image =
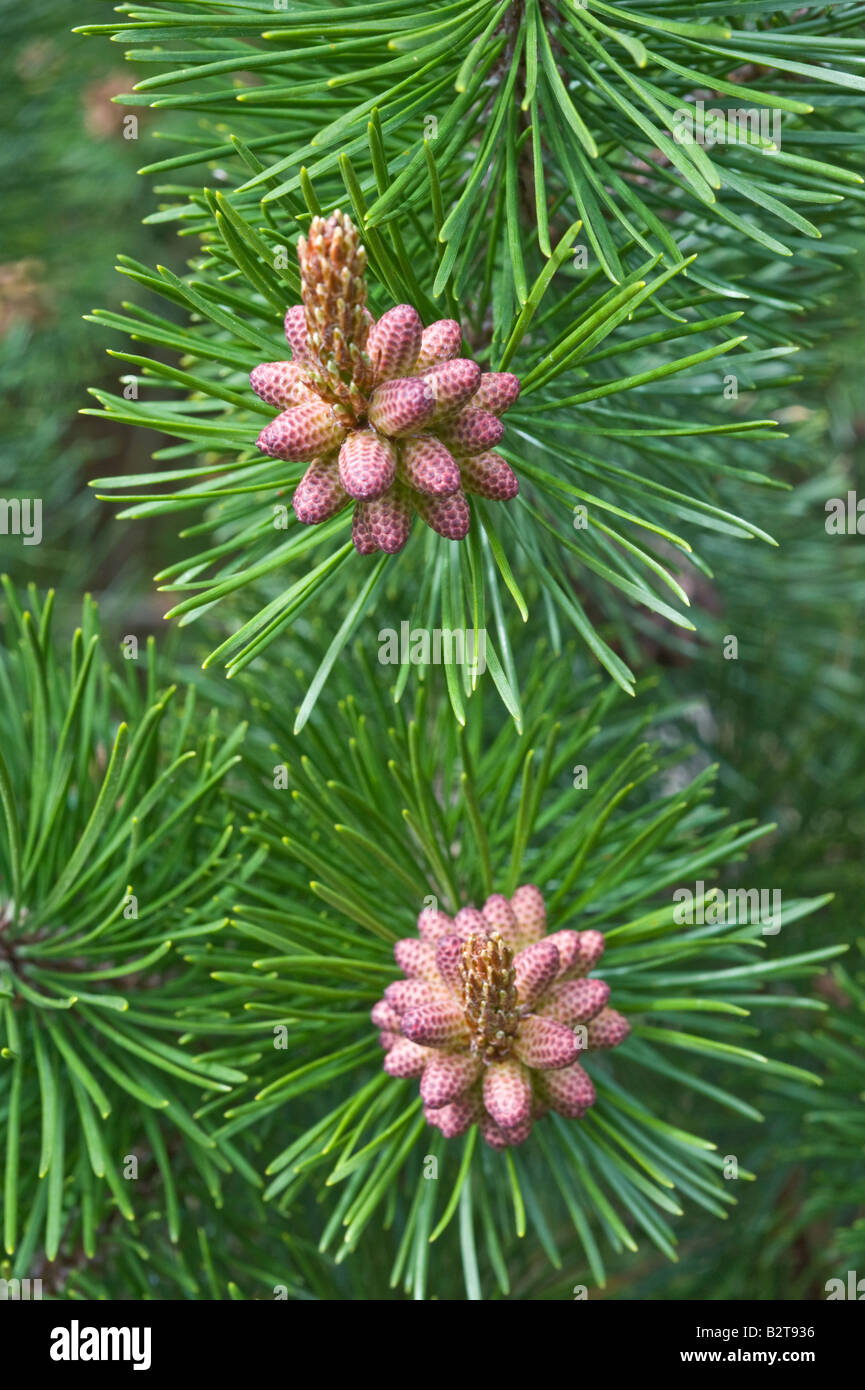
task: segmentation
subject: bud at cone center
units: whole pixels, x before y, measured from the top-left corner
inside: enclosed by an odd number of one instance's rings
[[[496,932],[489,935],[472,934],[463,947],[460,971],[462,986],[462,1003],[471,1038],[471,1049],[486,1062],[501,1061],[510,1055],[521,1015],[517,999],[513,952]]]

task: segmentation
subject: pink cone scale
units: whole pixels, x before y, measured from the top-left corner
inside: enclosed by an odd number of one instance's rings
[[[366,253],[352,220],[337,210],[328,217],[314,217],[298,245],[302,304],[290,307],[284,319],[291,360],[262,363],[251,372],[250,384],[261,399],[281,412],[258,436],[257,446],[264,454],[289,462],[310,464],[292,496],[295,515],[303,524],[318,525],[346,507],[353,506],[352,539],[358,554],[396,553],[407,544],[415,516],[447,540],[463,540],[470,528],[471,512],[466,493],[494,501],[510,501],[519,491],[518,479],[505,459],[492,451],[504,435],[501,415],[519,399],[520,381],[511,373],[482,372],[476,361],[461,356],[463,335],[456,320],[441,319],[425,327],[412,305],[396,305],[375,320],[366,306]]]
[[[459,1137],[476,1124],[487,1145],[498,1150],[524,1143],[536,1122],[550,1109],[570,1119],[581,1119],[596,1098],[591,1078],[583,1063],[588,1052],[619,1046],[631,1032],[627,1018],[608,1006],[610,986],[589,974],[601,958],[605,944],[602,932],[566,930],[548,934],[543,896],[535,885],[521,885],[510,898],[493,893],[480,909],[466,905],[452,918],[440,910],[425,909],[418,917],[418,934],[396,942],[393,955],[405,978],[393,980],[371,1012],[384,1052],[384,1068],[393,1078],[419,1079],[425,1118],[447,1138]]]

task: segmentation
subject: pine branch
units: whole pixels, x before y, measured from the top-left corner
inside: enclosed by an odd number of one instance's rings
[[[251,749],[257,771],[247,835],[268,854],[232,913],[239,948],[221,952],[194,946],[190,954],[224,983],[249,992],[244,1035],[272,1038],[272,1056],[262,1050],[262,1069],[231,1101],[222,1133],[233,1137],[276,1124],[285,1106],[301,1129],[270,1158],[265,1197],[284,1213],[301,1209],[309,1187],[336,1186],[336,1202],[322,1242],[342,1259],[380,1219],[384,1203],[395,1216],[396,1253],[391,1283],[418,1297],[437,1289],[437,1241],[448,1230],[447,1259],[455,1258],[456,1216],[466,1293],[472,1298],[494,1278],[505,1295],[509,1285],[494,1229],[518,1240],[526,1222],[555,1267],[559,1260],[549,1233],[570,1214],[596,1283],[605,1284],[604,1261],[593,1230],[634,1250],[637,1232],[672,1257],[683,1199],[721,1216],[732,1196],[716,1172],[723,1164],[710,1143],[670,1121],[670,1082],[742,1117],[760,1118],[745,1084],[750,1071],[807,1086],[810,1073],[755,1050],[749,1014],[766,1003],[795,1009],[798,1001],[770,985],[812,975],[844,947],[823,946],[790,956],[767,951],[762,929],[708,911],[717,890],[705,888],[706,925],[681,925],[672,888],[711,878],[764,832],[728,822],[711,807],[709,771],[684,784],[641,738],[658,715],[611,715],[610,698],[593,679],[577,684],[561,664],[550,668],[536,652],[523,736],[473,704],[464,733],[456,736],[444,691],[424,684],[410,714],[388,715],[373,674],[344,673],[354,694],[336,705],[328,695],[310,722],[302,749],[293,742],[290,713],[275,693],[260,706],[274,745]],[[430,1140],[412,1083],[386,1077],[379,1069],[367,1012],[396,974],[390,952],[423,904],[451,913],[493,890],[509,893],[526,880],[543,886],[550,930],[602,931],[608,947],[598,971],[635,1030],[611,1060],[589,1052],[587,1066],[599,1097],[584,1121],[543,1118],[523,1145],[495,1156],[478,1140]],[[740,1075],[732,1090],[709,1079],[702,1064],[714,1059]],[[813,901],[784,903],[784,927],[821,905]],[[425,1179],[424,1154],[436,1158],[446,1182]],[[573,789],[574,759],[589,769],[587,790]],[[562,710],[566,684],[572,713],[555,725],[548,709]],[[309,878],[323,910],[306,909]],[[665,1098],[660,1110],[651,1099],[653,1083]],[[605,709],[604,735],[591,732]]]
[[[95,1252],[97,1231],[113,1204],[131,1221],[138,1161],[155,1164],[169,1235],[178,1239],[179,1206],[168,1154],[178,1144],[185,1145],[213,1198],[232,1162],[192,1113],[199,1097],[225,1093],[246,1074],[206,1052],[223,1009],[218,990],[196,981],[176,956],[198,937],[219,934],[225,922],[214,897],[239,868],[219,787],[237,761],[243,726],[224,739],[212,717],[190,736],[197,715],[193,689],[180,704],[173,688],[158,694],[154,648],[150,645],[140,668],[130,647],[121,673],[106,660],[94,605],[88,601],[66,657],[51,638],[53,595],[22,608],[9,581],[5,583],[10,648],[0,664],[3,730],[0,763],[0,1015],[2,1031],[0,1105],[4,1128],[4,1245],[16,1277],[28,1277],[35,1256],[62,1263],[77,1244],[90,1259]]]

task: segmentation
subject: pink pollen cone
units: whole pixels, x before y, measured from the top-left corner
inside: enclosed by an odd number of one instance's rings
[[[444,420],[439,427],[439,433],[447,447],[452,448],[457,455],[480,453],[494,448],[501,440],[504,434],[504,426],[501,420],[487,411],[476,408],[471,402],[457,414]]]
[[[573,1030],[555,1020],[530,1014],[522,1022],[514,1051],[517,1057],[528,1067],[541,1070],[556,1069],[567,1066],[576,1061],[580,1050],[580,1043]]]
[[[487,900],[482,910],[482,915],[488,929],[499,933],[504,941],[515,950],[519,948],[517,921],[509,901],[502,894],[493,894]]]
[[[392,1076],[399,1078],[412,1078],[422,1075],[429,1055],[429,1050],[403,1037],[388,1051],[384,1061],[384,1068]]]
[[[588,1046],[593,1049],[604,1049],[616,1047],[627,1037],[631,1030],[631,1026],[628,1020],[614,1009],[605,1008],[589,1022],[587,1029]]]
[[[453,919],[439,909],[425,908],[418,914],[417,925],[419,935],[425,940],[436,941],[453,929]]]
[[[446,447],[432,436],[421,435],[404,441],[400,447],[400,472],[406,483],[416,491],[432,496],[449,495],[459,490],[461,480],[460,469]]]
[[[374,389],[369,402],[368,415],[369,422],[379,431],[390,436],[398,436],[420,430],[433,414],[435,409],[435,398],[431,389],[422,378],[404,377],[386,382]]]
[[[455,1101],[478,1079],[482,1068],[480,1061],[468,1054],[438,1052],[428,1061],[421,1080],[420,1092],[425,1104],[431,1108],[439,1108]]]
[[[443,497],[427,497],[417,494],[414,503],[416,509],[428,526],[445,539],[454,540],[463,540],[470,529],[471,515],[468,503],[462,490]]]
[[[305,311],[302,304],[290,307],[285,316],[284,323],[285,335],[295,359],[300,363],[308,356],[308,347]]]
[[[441,978],[453,993],[459,995],[461,991],[462,984],[461,967],[464,942],[454,934],[443,937],[437,944],[435,952],[435,964]]]
[[[379,548],[372,536],[366,513],[367,504],[357,501],[353,509],[352,526],[352,540],[356,550],[361,556],[377,552]]]
[[[588,974],[599,962],[604,952],[605,946],[605,939],[601,931],[589,930],[580,933],[580,942],[579,959],[572,965],[571,969],[582,974]]]
[[[559,959],[558,952],[552,940],[548,938],[528,945],[516,955],[514,961],[518,994],[521,1003],[531,1005],[542,996],[555,980],[559,967]]]
[[[315,402],[318,398],[305,382],[299,367],[296,363],[287,361],[277,361],[258,365],[250,374],[250,384],[258,396],[268,404],[282,409],[306,402]]]
[[[435,364],[457,357],[461,351],[462,339],[460,325],[454,320],[445,319],[436,321],[423,330],[420,350],[415,367],[415,371],[422,371]]]
[[[365,515],[370,535],[378,548],[388,554],[396,554],[405,547],[410,535],[412,516],[410,504],[403,491],[392,488],[381,497],[372,499],[365,503]]]
[[[477,1119],[481,1108],[480,1101],[475,1097],[470,1095],[461,1097],[450,1104],[439,1108],[428,1107],[424,1112],[429,1123],[439,1129],[445,1138],[455,1138],[465,1133]]]
[[[417,311],[411,306],[403,304],[396,306],[385,313],[370,329],[366,347],[372,366],[376,383],[409,375],[415,366],[421,346],[423,327]]]
[[[349,495],[357,499],[366,501],[383,496],[395,478],[397,457],[394,445],[371,430],[355,430],[348,434],[343,442],[339,455],[339,473],[342,486]]]
[[[436,959],[433,945],[415,938],[403,938],[394,944],[394,957],[401,970],[408,978],[417,977],[435,979],[436,973]]]
[[[501,455],[489,450],[477,454],[461,456],[459,462],[460,473],[463,485],[467,491],[494,501],[509,501],[519,493],[519,480],[507,462]]]
[[[318,524],[338,512],[349,499],[340,483],[336,458],[318,459],[312,462],[294,492],[292,502],[295,513],[299,521],[305,524]]]
[[[549,992],[543,1007],[544,1015],[572,1026],[587,1023],[605,1007],[610,994],[610,987],[606,982],[598,979],[577,978],[557,985]]]
[[[595,1101],[595,1090],[590,1078],[579,1062],[573,1062],[569,1067],[543,1072],[542,1089],[547,1098],[552,1109],[569,1118],[580,1118]]]
[[[422,380],[431,388],[436,400],[435,418],[438,419],[458,410],[474,395],[481,377],[480,369],[477,363],[470,359],[458,358],[435,365],[424,372]]]
[[[257,446],[263,453],[287,461],[307,461],[326,454],[340,445],[345,432],[331,409],[320,401],[293,406],[282,412],[258,437]]]
[[[449,1138],[465,1133],[475,1122],[485,1143],[498,1150],[522,1144],[548,1109],[579,1120],[596,1100],[591,1078],[580,1062],[594,1050],[615,1047],[628,1035],[629,1021],[606,1004],[610,993],[607,982],[582,974],[585,964],[598,960],[605,940],[600,932],[564,930],[545,936],[546,910],[538,887],[526,883],[508,898],[494,892],[480,908],[465,905],[452,918],[437,908],[423,910],[418,916],[418,935],[404,938],[394,945],[394,958],[407,977],[390,983],[371,1013],[385,1056],[385,1070],[394,1077],[419,1078],[425,1119]]]
[[[536,886],[528,884],[519,887],[511,897],[511,907],[517,921],[519,931],[522,938],[521,944],[525,945],[541,939],[546,933],[546,912],[543,897]]]
[[[512,406],[520,395],[520,379],[511,373],[482,373],[473,404],[495,415],[500,415]]]
[[[404,1036],[421,1045],[428,1047],[442,1047],[464,1040],[466,1033],[465,1022],[461,1011],[453,1005],[442,1002],[422,1005],[405,1010],[401,1018],[401,1030]]]
[[[532,1088],[527,1069],[517,1058],[512,1057],[500,1062],[495,1062],[486,1068],[483,1078],[483,1098],[486,1109],[498,1125],[505,1129],[524,1123],[531,1115],[532,1105]]]
[[[454,917],[454,927],[458,936],[465,940],[473,933],[483,933],[486,929],[485,921],[480,910],[473,906],[467,906],[460,909]]]

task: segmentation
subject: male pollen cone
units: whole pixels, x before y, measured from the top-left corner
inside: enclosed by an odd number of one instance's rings
[[[418,918],[418,935],[398,941],[393,952],[404,977],[390,984],[370,1015],[385,1049],[384,1068],[394,1078],[419,1078],[426,1119],[448,1138],[463,1134],[475,1123],[488,1145],[499,1150],[525,1142],[535,1121],[549,1110],[578,1120],[596,1100],[592,1080],[580,1061],[584,1052],[618,1046],[630,1032],[628,1020],[607,1005],[611,988],[602,980],[588,977],[603,953],[604,938],[601,932],[564,930],[548,935],[543,897],[534,885],[523,885],[509,898],[493,894],[480,910],[466,906],[452,918],[440,910],[425,909]]]
[[[511,373],[482,372],[476,361],[461,357],[461,329],[454,320],[439,320],[425,328],[412,305],[396,305],[375,321],[366,306],[366,253],[353,222],[338,210],[326,218],[313,217],[307,237],[298,240],[302,303],[287,310],[284,328],[292,360],[259,364],[249,376],[254,392],[281,413],[258,435],[257,448],[274,458],[310,464],[293,494],[293,507],[300,522],[321,524],[349,504],[353,505],[352,539],[359,554],[396,553],[407,544],[415,514],[446,539],[464,540],[472,520],[466,493],[501,502],[515,497],[519,481],[507,461],[494,450],[505,432],[500,416],[519,399],[520,380]]]

